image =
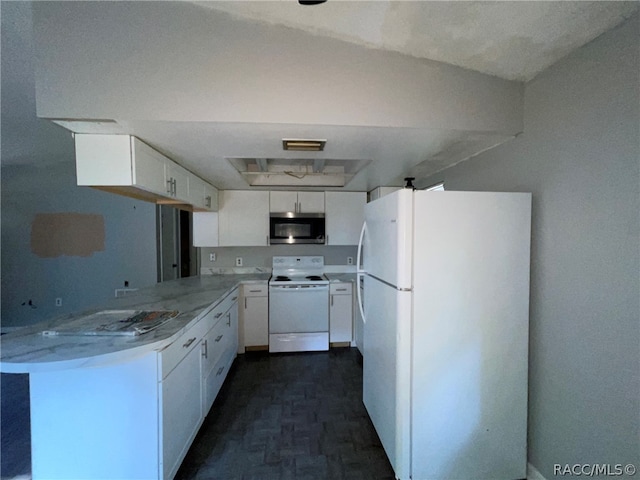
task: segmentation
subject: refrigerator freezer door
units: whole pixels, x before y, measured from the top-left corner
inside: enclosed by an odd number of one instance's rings
[[[362,248],[363,256],[363,271],[392,285],[399,289],[412,289],[412,243],[413,191],[402,189],[365,205],[365,231]]]
[[[364,327],[363,376],[363,400],[368,412],[395,473],[397,478],[402,480],[409,479],[410,471],[410,420],[411,302],[412,292],[398,290],[365,274],[364,278],[365,306],[367,321]]]

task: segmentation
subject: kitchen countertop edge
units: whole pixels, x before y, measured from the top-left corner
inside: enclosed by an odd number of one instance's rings
[[[166,348],[192,327],[242,284],[261,283],[268,281],[269,274],[210,275],[205,277],[192,277],[161,283],[142,289],[131,295],[110,301],[104,306],[77,314],[67,315],[22,328],[0,337],[0,373],[31,373],[103,366],[133,359]],[[180,315],[149,333],[134,337],[104,336],[45,336],[40,333],[96,312],[110,309],[163,310],[178,310]],[[211,293],[211,299],[207,299],[207,293]],[[190,309],[192,301],[196,305]]]

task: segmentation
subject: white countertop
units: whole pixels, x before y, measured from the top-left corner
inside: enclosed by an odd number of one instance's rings
[[[186,278],[157,284],[124,297],[115,299],[98,308],[76,314],[59,317],[0,336],[0,371],[7,373],[26,373],[102,365],[125,360],[156,350],[161,350],[172,342],[219,303],[241,283],[263,282],[269,279],[269,273],[256,273],[252,274],[216,275]],[[45,336],[40,333],[45,330],[52,330],[62,325],[100,311],[113,309],[124,310],[177,310],[179,315],[151,332],[132,337],[108,336]]]

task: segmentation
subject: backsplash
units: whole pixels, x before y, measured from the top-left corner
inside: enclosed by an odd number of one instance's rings
[[[201,269],[213,268],[218,269],[251,269],[252,271],[271,270],[273,256],[292,255],[320,255],[324,256],[325,265],[348,266],[348,257],[351,257],[355,266],[357,251],[357,246],[329,246],[307,245],[274,245],[276,246],[252,247],[213,247],[201,248]],[[215,253],[217,259],[212,262],[209,258],[211,253]],[[242,265],[238,266],[236,262],[237,257],[242,259]]]

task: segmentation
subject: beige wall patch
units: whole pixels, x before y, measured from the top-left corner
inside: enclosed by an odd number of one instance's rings
[[[95,214],[65,213],[44,213],[35,215],[31,228],[31,250],[35,255],[45,258],[51,258],[64,255],[86,257],[96,252],[105,250],[105,235],[104,216]]]

